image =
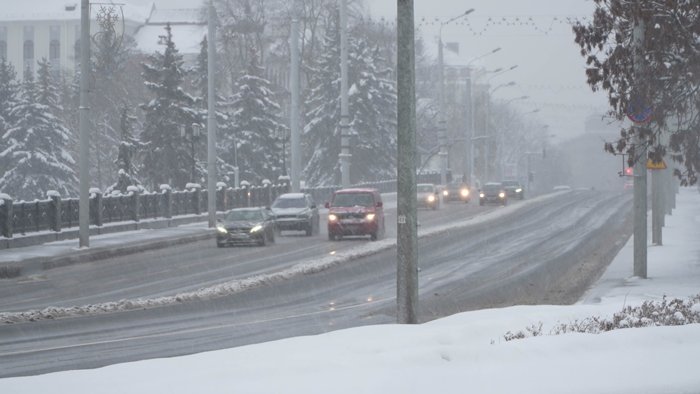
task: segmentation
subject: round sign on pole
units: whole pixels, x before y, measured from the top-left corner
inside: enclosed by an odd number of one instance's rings
[[[636,123],[643,123],[649,121],[651,117],[653,107],[651,103],[647,100],[637,99],[633,99],[630,103],[628,107],[628,111],[627,115],[630,120]]]

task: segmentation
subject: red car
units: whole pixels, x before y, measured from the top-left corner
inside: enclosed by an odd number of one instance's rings
[[[345,236],[360,236],[369,235],[372,241],[384,236],[385,229],[383,204],[379,190],[370,188],[357,188],[355,189],[344,189],[335,192],[330,203],[325,204],[329,210],[328,217],[328,234],[329,240],[340,240]]]

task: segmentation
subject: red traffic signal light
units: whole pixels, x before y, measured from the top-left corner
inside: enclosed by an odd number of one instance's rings
[[[631,175],[632,173],[632,168],[627,168],[626,173],[627,175]]]

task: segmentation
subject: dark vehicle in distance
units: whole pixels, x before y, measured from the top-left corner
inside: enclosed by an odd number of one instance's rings
[[[227,245],[244,244],[257,244],[263,246],[269,243],[274,243],[275,225],[276,220],[274,214],[268,207],[258,207],[256,208],[240,208],[231,210],[226,216],[224,220],[219,222],[217,226],[217,230],[216,243],[218,247],[223,247]]]
[[[443,202],[447,202],[456,201],[468,203],[471,197],[471,193],[470,189],[466,184],[460,183],[449,183],[443,190]]]
[[[372,241],[384,236],[385,229],[383,204],[379,190],[371,188],[355,188],[353,189],[343,189],[335,192],[330,203],[325,203],[328,210],[328,234],[329,240],[340,240],[345,236],[358,236],[369,235]]]
[[[439,209],[439,193],[436,187],[432,184],[417,184],[417,208],[426,208],[435,210]]]
[[[506,191],[507,197],[518,198],[516,199],[523,200],[524,198],[524,189],[520,182],[516,180],[506,180],[501,183],[502,188]]]
[[[507,196],[506,192],[502,187],[500,183],[486,183],[480,191],[479,198],[480,196],[479,204],[483,206],[483,205],[488,204],[499,204],[505,206],[507,203]]]
[[[286,193],[277,197],[277,198],[270,208],[275,215],[277,230],[280,231],[286,230],[305,231],[307,236],[318,234],[320,218],[317,205],[310,194],[298,193]]]

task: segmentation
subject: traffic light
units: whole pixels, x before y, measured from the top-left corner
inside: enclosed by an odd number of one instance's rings
[[[531,171],[530,171],[528,175],[528,180],[530,181],[534,181],[534,175],[535,173]]]
[[[632,168],[630,167],[629,166],[626,170],[626,174],[628,175],[632,175]]]

